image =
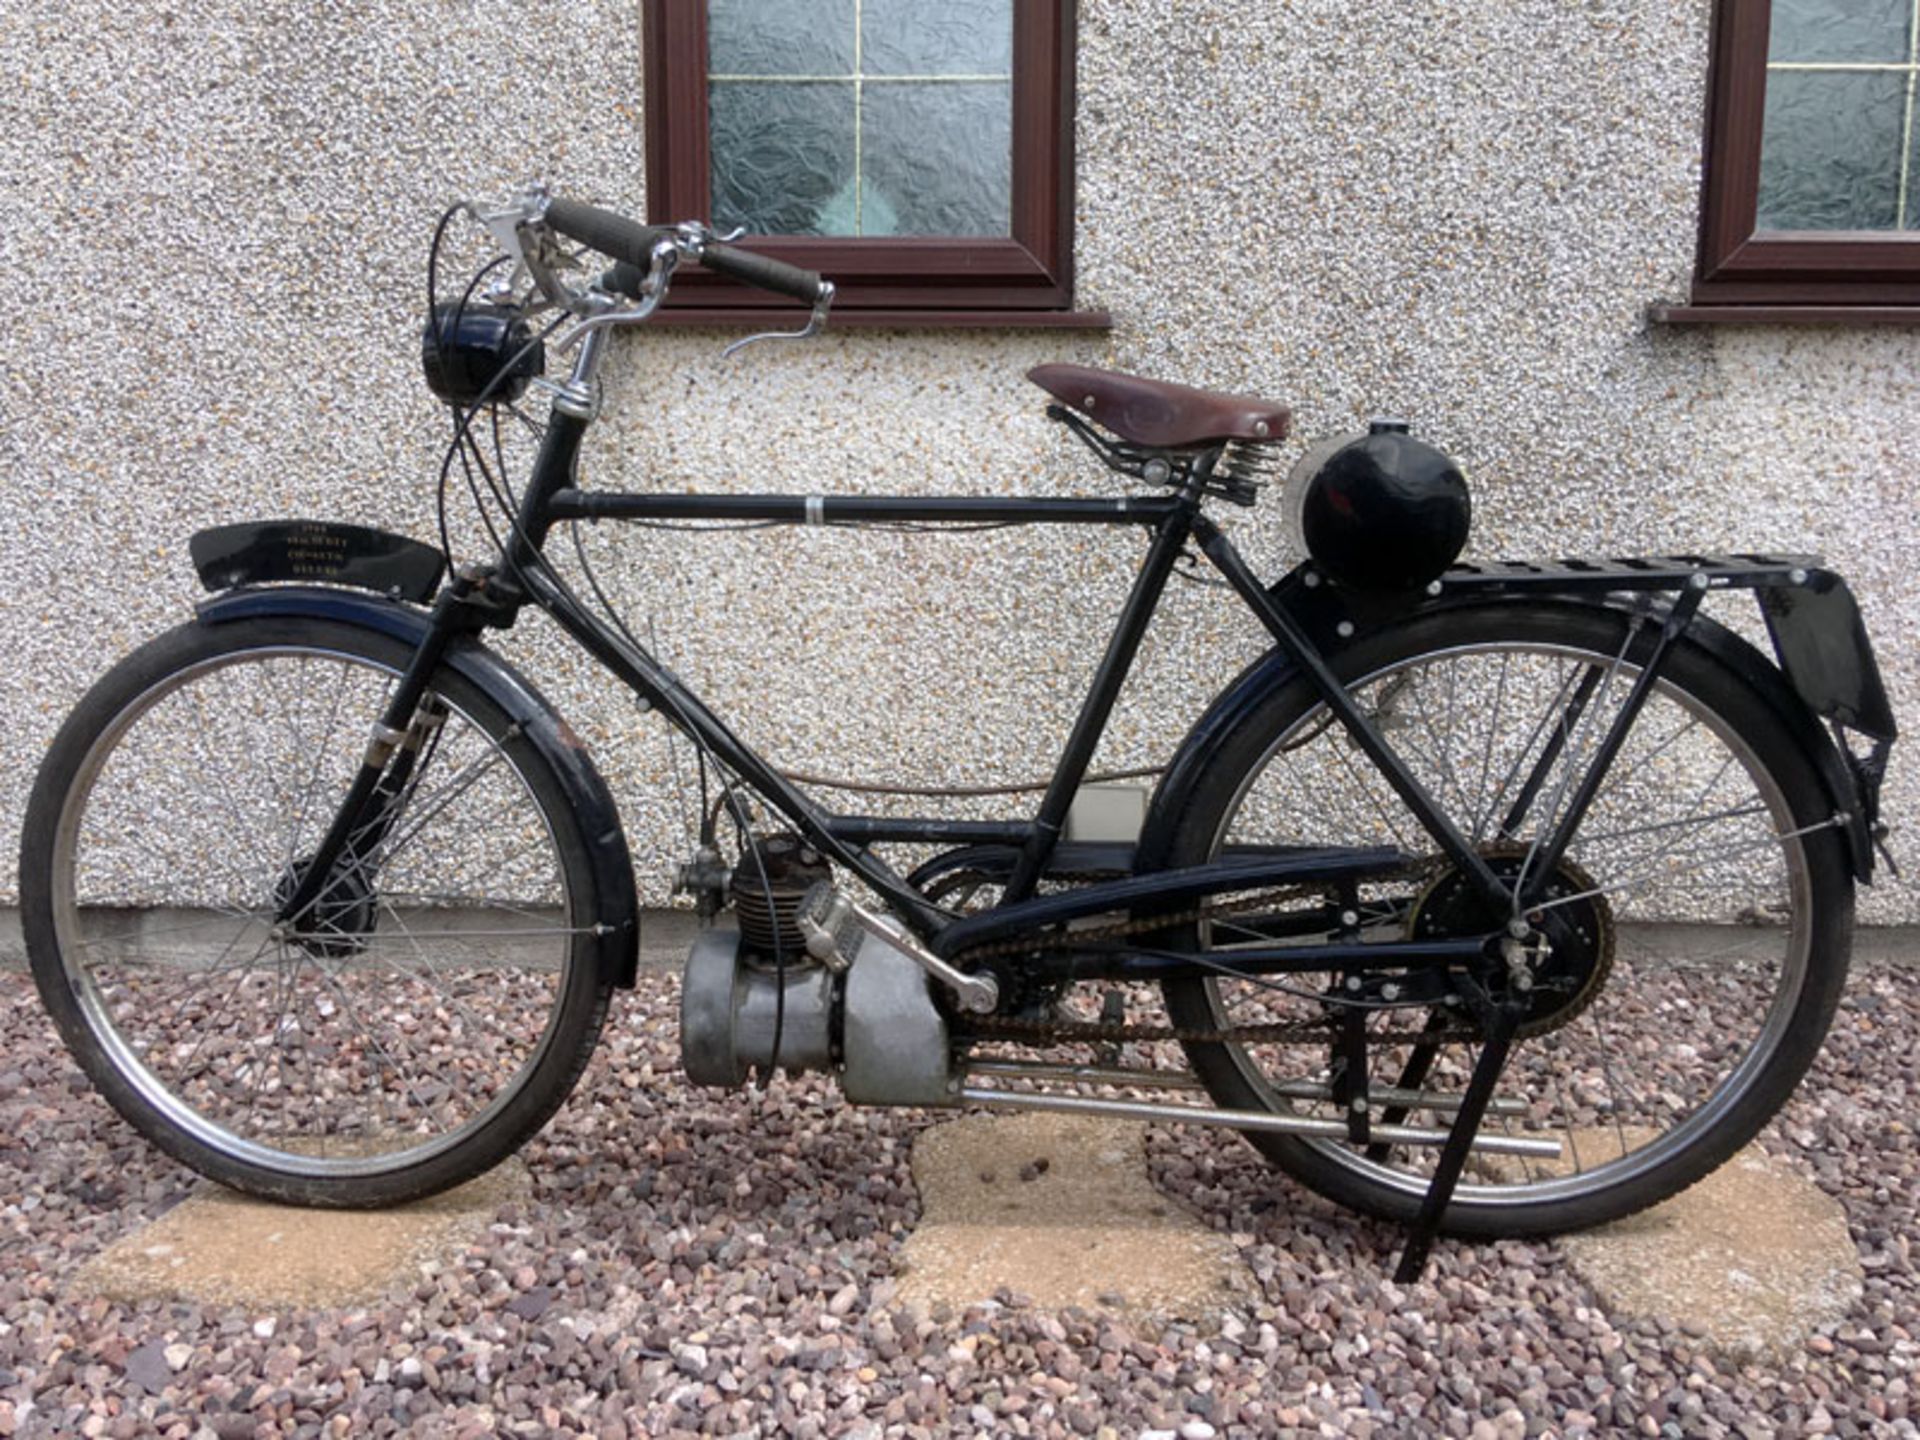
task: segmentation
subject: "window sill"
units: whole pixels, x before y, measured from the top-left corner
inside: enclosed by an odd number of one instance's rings
[[[1920,305],[1842,305],[1690,304],[1656,303],[1648,307],[1648,319],[1655,324],[1685,325],[1706,324],[1814,324],[1851,326],[1864,325],[1920,325]]]
[[[1111,330],[1113,322],[1109,312],[1002,309],[848,309],[833,310],[827,328],[881,328],[910,330],[951,329],[1048,329]],[[796,307],[769,308],[688,306],[667,308],[655,313],[648,324],[657,327],[751,328],[765,330],[795,329],[804,321],[806,312]]]

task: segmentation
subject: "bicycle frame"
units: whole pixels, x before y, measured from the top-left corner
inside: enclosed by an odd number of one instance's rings
[[[1006,498],[772,494],[700,495],[584,491],[573,485],[578,452],[595,412],[592,385],[605,334],[590,334],[557,398],[499,567],[466,567],[438,594],[426,638],[394,694],[360,773],[304,880],[280,909],[284,924],[311,907],[351,835],[364,834],[389,759],[406,737],[428,677],[456,634],[510,624],[524,604],[535,603],[597,660],[782,816],[808,844],[861,878],[936,952],[1011,940],[1088,915],[1300,882],[1349,887],[1406,857],[1395,851],[1271,851],[1245,860],[1087,884],[1063,896],[1033,897],[1062,841],[1066,820],[1174,566],[1193,543],[1268,632],[1445,858],[1513,927],[1444,941],[1366,943],[1348,926],[1335,944],[1244,946],[1202,964],[1162,950],[1082,953],[1061,966],[1076,979],[1160,979],[1224,969],[1249,975],[1455,966],[1492,957],[1502,938],[1528,929],[1522,919],[1556,868],[1677,642],[1710,588],[1751,588],[1768,595],[1809,584],[1810,572],[1845,587],[1806,557],[1680,557],[1670,562],[1569,562],[1445,578],[1449,588],[1499,595],[1528,590],[1561,596],[1641,592],[1643,621],[1614,665],[1634,668],[1637,677],[1592,752],[1586,773],[1513,887],[1496,874],[1340,681],[1310,620],[1314,577],[1305,566],[1270,590],[1202,509],[1203,491],[1222,452],[1203,452],[1168,493],[1112,499],[1073,497]],[[1023,822],[839,814],[817,803],[751,747],[637,640],[598,617],[552,572],[541,550],[555,523],[597,521],[743,521],[831,525],[883,521],[948,524],[1137,526],[1148,533],[1148,547],[1035,815]],[[963,919],[941,908],[870,849],[885,842],[994,846],[1012,853],[1011,870],[995,909]],[[1515,805],[1524,814],[1556,756],[1549,745]],[[1565,939],[1563,918],[1551,906],[1531,917],[1551,942]],[[1859,687],[1870,711],[1878,680],[1866,651]],[[1568,703],[1567,730],[1587,702],[1589,686]],[[1663,610],[1643,603],[1657,591],[1675,595]]]
[[[875,842],[996,843],[1018,851],[999,910],[1028,902],[1061,841],[1069,808],[1085,776],[1176,561],[1193,541],[1288,653],[1450,862],[1469,875],[1504,914],[1514,897],[1345,690],[1317,646],[1264,587],[1223,532],[1201,512],[1201,489],[1219,454],[1205,455],[1184,487],[1172,494],[1117,499],[643,494],[582,491],[570,483],[588,419],[556,408],[519,510],[501,578],[549,613],[567,634],[785,817],[808,843],[858,875],[928,939],[955,921],[867,848]],[[900,819],[829,812],[788,781],[645,648],[619,633],[580,603],[549,569],[540,550],[555,522],[622,520],[756,520],[803,524],[911,521],[926,524],[1044,524],[1138,526],[1149,533],[1149,545],[1037,811],[1028,821],[967,821],[930,817]],[[1482,948],[1479,939],[1441,945],[1367,946],[1369,963],[1446,964]],[[1330,946],[1309,961],[1305,953],[1235,955],[1245,969],[1335,969],[1352,946]],[[1684,615],[1645,661],[1642,687],[1621,711],[1595,769],[1601,772],[1629,726]],[[1329,868],[1322,854],[1299,862],[1277,859],[1262,870],[1258,882],[1268,885]],[[1246,888],[1252,879],[1244,872],[1218,874],[1212,889]],[[1097,884],[1082,892],[1080,907],[1112,908]],[[1352,874],[1380,866],[1377,853],[1353,860]],[[1035,904],[1035,924],[1053,923],[1054,910]],[[1578,810],[1561,827],[1570,836]]]

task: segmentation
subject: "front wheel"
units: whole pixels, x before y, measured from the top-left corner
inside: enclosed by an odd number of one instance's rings
[[[1827,1030],[1846,975],[1853,888],[1830,803],[1771,702],[1698,645],[1678,644],[1545,894],[1568,921],[1567,938],[1540,966],[1532,1005],[1481,1133],[1557,1142],[1559,1159],[1475,1153],[1445,1217],[1448,1231],[1482,1237],[1549,1233],[1606,1222],[1658,1202],[1700,1179],[1752,1139],[1805,1073]],[[1568,802],[1637,671],[1627,660],[1631,618],[1608,609],[1567,606],[1477,608],[1419,617],[1358,642],[1336,661],[1344,682],[1422,784],[1510,883],[1528,870],[1534,846]],[[1304,682],[1277,685],[1228,736],[1185,797],[1166,864],[1197,865],[1235,844],[1394,845],[1416,858],[1401,876],[1362,886],[1355,901],[1362,940],[1481,934],[1503,923],[1436,854],[1432,841]],[[1369,1017],[1369,1085],[1383,1096],[1373,1116],[1442,1133],[1450,1123],[1479,1049],[1461,1006],[1381,1011]],[[1277,1166],[1339,1203],[1392,1220],[1411,1219],[1427,1187],[1439,1149],[1259,1135],[1252,1140]],[[1334,1118],[1327,1046],[1192,1041],[1188,1058],[1218,1104]],[[1169,982],[1165,997],[1176,1024],[1190,1030],[1323,1021],[1340,1012],[1318,996],[1325,978],[1302,975],[1292,994],[1225,977]],[[1197,926],[1191,940],[1221,953],[1286,934],[1314,943],[1335,939],[1292,918],[1227,913]]]
[[[611,990],[594,963],[595,890],[583,837],[547,764],[498,705],[448,666],[434,674],[421,713],[430,717],[396,800],[349,846],[352,854],[300,925],[275,924],[361,764],[370,732],[412,651],[382,634],[308,618],[262,618],[215,626],[188,623],[134,652],[87,693],[58,735],[38,775],[25,821],[21,865],[24,933],[37,986],[71,1051],[113,1107],[164,1150],[211,1178],[265,1198],[324,1206],[384,1206],[446,1189],[494,1165],[533,1133],[563,1101],[592,1051]]]

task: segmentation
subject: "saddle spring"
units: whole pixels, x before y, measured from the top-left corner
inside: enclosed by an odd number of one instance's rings
[[[1274,443],[1237,440],[1227,444],[1206,488],[1209,493],[1217,494],[1237,504],[1250,507],[1257,503],[1260,493],[1279,469],[1279,455]]]

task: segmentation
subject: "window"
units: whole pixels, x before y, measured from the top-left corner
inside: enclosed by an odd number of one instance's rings
[[[1656,319],[1920,320],[1920,0],[1719,0],[1715,18],[1700,259],[1691,306],[1656,309]]]
[[[646,119],[649,219],[659,223],[702,217],[723,230],[744,226],[743,245],[828,275],[838,286],[837,319],[873,323],[1105,325],[1105,315],[1071,312],[1074,12],[1072,0],[646,0]],[[769,321],[779,301],[717,276],[692,270],[678,280],[664,318],[683,322]]]

